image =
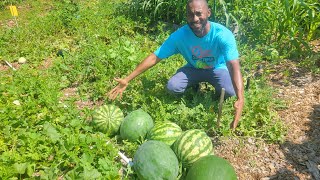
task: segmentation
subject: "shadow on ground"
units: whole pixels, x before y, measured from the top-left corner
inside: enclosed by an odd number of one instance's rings
[[[313,111],[308,118],[310,119],[307,125],[309,128],[305,133],[305,139],[303,139],[301,144],[294,143],[289,141],[287,141],[281,145],[281,148],[284,153],[286,157],[287,162],[292,165],[292,167],[280,169],[271,179],[288,180],[296,180],[301,179],[296,175],[297,173],[304,174],[311,179],[320,180],[320,175],[319,171],[320,165],[320,104],[318,104],[313,106]]]

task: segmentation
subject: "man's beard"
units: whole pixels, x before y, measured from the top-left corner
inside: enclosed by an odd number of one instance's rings
[[[188,23],[189,26],[196,35],[203,35],[204,32],[207,24],[208,22],[207,18],[206,20],[201,21],[203,22],[195,23]],[[201,27],[198,27],[199,26]]]

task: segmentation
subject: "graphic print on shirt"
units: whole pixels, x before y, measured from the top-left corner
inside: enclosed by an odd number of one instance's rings
[[[205,69],[213,68],[213,63],[215,60],[212,53],[212,50],[203,50],[201,46],[197,45],[199,46],[195,46],[191,47],[192,57],[193,62],[194,60],[194,64],[196,68]]]

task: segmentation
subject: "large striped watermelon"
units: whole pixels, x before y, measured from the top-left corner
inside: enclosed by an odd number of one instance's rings
[[[200,159],[193,163],[192,167],[189,170],[186,177],[186,180],[237,180],[237,176],[235,171],[231,164],[226,160],[222,158],[213,155],[209,155],[207,156],[201,157]]]
[[[133,168],[140,180],[176,180],[179,172],[179,163],[177,158],[175,154],[169,146],[162,142],[158,141],[151,140],[145,142],[139,147],[134,156],[133,163]]]
[[[120,135],[123,139],[128,140],[132,142],[143,140],[146,136],[147,134],[154,125],[152,118],[149,114],[141,109],[140,109],[133,111],[126,116],[121,124],[120,129]]]
[[[108,105],[104,105],[94,110],[93,115],[93,123],[95,124],[96,128],[110,136],[116,134],[119,130],[121,123],[124,118],[123,112],[122,112],[120,108],[114,105],[110,104]]]
[[[204,131],[196,129],[192,129],[194,130],[188,130],[182,133],[180,137],[176,140],[172,146],[173,151],[175,152],[178,158],[182,163],[183,167],[189,168],[192,164],[193,163],[200,158],[207,155],[212,154],[213,145],[211,140],[206,134]]]
[[[177,124],[167,121],[169,122],[164,122],[158,123],[149,131],[148,136],[147,138],[150,140],[157,140],[165,143],[170,146],[174,143],[177,138],[181,135],[182,131],[182,130]]]

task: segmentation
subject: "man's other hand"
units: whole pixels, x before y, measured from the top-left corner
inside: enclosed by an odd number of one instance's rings
[[[116,98],[120,93],[120,100],[122,97],[122,95],[126,88],[127,88],[128,84],[128,83],[125,79],[115,78],[114,80],[118,82],[118,85],[110,91],[108,93],[108,95],[107,93],[109,99],[112,100],[116,99]]]

